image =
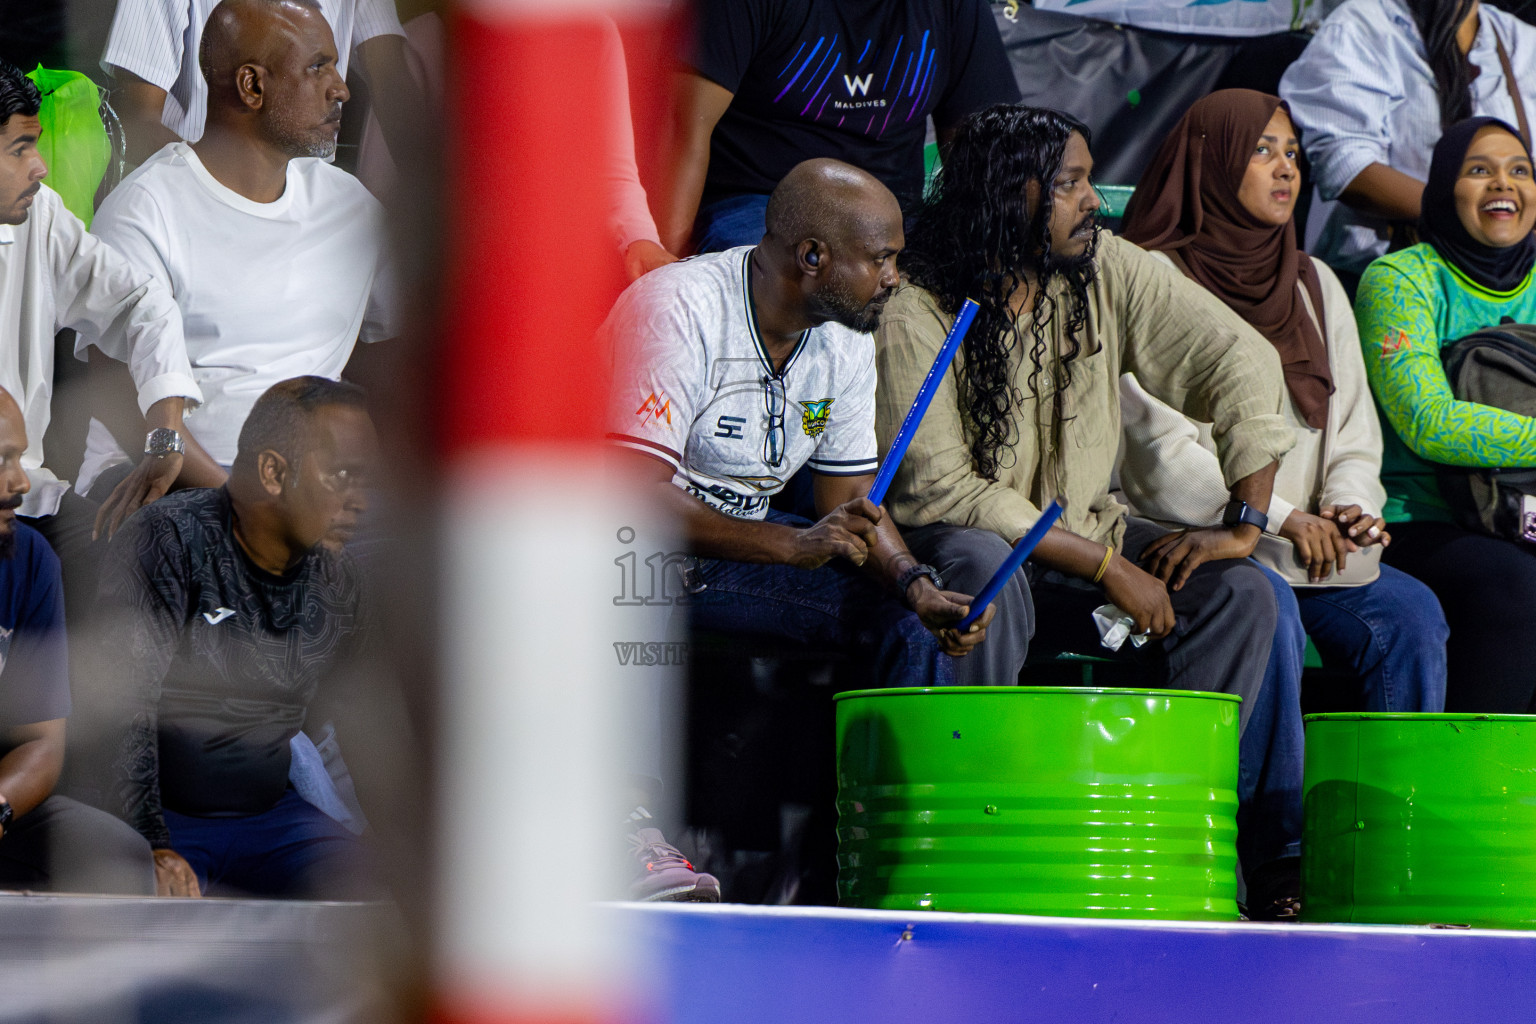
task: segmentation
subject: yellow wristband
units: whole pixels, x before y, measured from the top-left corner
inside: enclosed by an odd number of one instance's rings
[[[1106,545],[1106,552],[1091,582],[1096,585],[1101,582],[1110,564],[1115,553],[1114,549],[1111,545]]]

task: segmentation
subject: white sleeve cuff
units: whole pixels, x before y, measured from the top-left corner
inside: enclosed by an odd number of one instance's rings
[[[1336,505],[1341,506],[1357,505],[1364,513],[1377,518],[1381,518],[1381,511],[1372,505],[1376,504],[1373,500],[1347,494],[1325,495],[1322,503],[1323,507]]]
[[[1277,495],[1272,495],[1267,515],[1268,520],[1265,532],[1271,535],[1278,536],[1283,525],[1286,520],[1297,507]]]
[[[162,400],[171,397],[181,397],[187,400],[187,409],[201,404],[204,399],[194,379],[183,374],[167,373],[150,379],[138,388],[138,400],[141,412],[146,414],[153,405]]]

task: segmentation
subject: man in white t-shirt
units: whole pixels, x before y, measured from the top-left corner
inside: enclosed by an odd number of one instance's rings
[[[901,213],[893,195],[870,174],[838,161],[817,158],[796,166],[775,189],[767,208],[767,233],[760,244],[696,257],[645,274],[622,295],[602,329],[617,358],[608,439],[627,451],[685,532],[694,558],[683,574],[692,628],[852,654],[876,686],[928,686],[954,683],[952,660],[982,643],[991,611],[965,635],[954,630],[972,598],[943,590],[936,572],[910,555],[892,520],[866,499],[879,464],[874,418],[876,376],[872,336],[884,303],[897,283],[896,257],[903,245]],[[818,523],[768,509],[769,500],[799,468],[808,464],[813,474]],[[634,895],[647,899],[644,877]],[[657,847],[646,845],[648,865]]]
[[[180,430],[184,405],[201,399],[184,351],[180,315],[170,295],[152,276],[91,235],[43,180],[49,172],[38,153],[40,96],[35,85],[15,66],[0,60],[0,387],[15,397],[23,412],[28,443],[20,461],[32,483],[17,513],[44,535],[64,564],[68,613],[78,617],[95,594],[88,552],[96,510],[46,467],[42,443],[50,421],[54,376],[55,334],[64,327],[76,330],[78,355],[92,347],[127,365],[139,399],[124,430],[139,451],[147,429]],[[183,459],[169,453],[164,460],[150,460],[146,470],[178,472]],[[147,472],[146,487],[158,495],[170,484],[170,478],[158,482]]]
[[[197,142],[203,133],[209,92],[199,68],[200,39],[217,0],[118,0],[101,67],[117,81],[118,106],[124,120],[130,159],[137,163],[173,141]],[[319,0],[320,10],[331,27],[337,47],[337,72],[345,79],[350,58],[355,58],[383,117],[385,130],[392,143],[400,133],[389,115],[418,110],[421,95],[406,66],[405,38],[392,0]]]
[[[356,179],[317,158],[333,153],[342,103],[348,98],[328,25],[314,0],[225,0],[213,11],[203,39],[202,60],[210,86],[207,129],[197,143],[168,145],[133,173],[104,202],[92,230],[169,289],[181,311],[193,374],[202,391],[203,405],[185,417],[186,446],[199,445],[216,465],[213,475],[183,473],[182,486],[218,486],[234,458],[240,429],[257,398],[279,380],[308,375],[339,379],[359,340],[372,343],[393,336],[382,208]],[[109,532],[143,500],[143,463],[105,497],[125,471],[100,478],[128,458],[106,423],[92,421],[78,488],[104,502],[103,525]]]

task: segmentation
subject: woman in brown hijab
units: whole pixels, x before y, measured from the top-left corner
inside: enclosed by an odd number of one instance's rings
[[[1275,587],[1280,619],[1264,684],[1298,695],[1306,641],[1310,634],[1325,664],[1353,674],[1359,682],[1359,706],[1369,711],[1440,711],[1444,703],[1447,626],[1435,595],[1413,577],[1379,564],[1380,550],[1391,538],[1379,515],[1386,498],[1379,478],[1383,443],[1350,303],[1332,270],[1299,249],[1293,211],[1302,183],[1298,134],[1280,98],[1247,90],[1224,90],[1197,102],[1177,125],[1141,178],[1125,217],[1123,237],[1152,251],[1223,300],[1278,350],[1289,397],[1284,412],[1298,443],[1280,462],[1264,535],[1254,553]],[[1149,395],[1129,373],[1120,379],[1127,452],[1121,470],[1122,486],[1139,514],[1166,524],[1199,527],[1219,522],[1228,494],[1212,447],[1210,426],[1194,422]],[[1251,915],[1284,917],[1294,910],[1249,895]],[[1288,891],[1285,882],[1250,880],[1262,892]]]

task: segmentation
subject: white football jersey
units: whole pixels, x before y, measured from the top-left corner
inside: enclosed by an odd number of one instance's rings
[[[874,421],[876,378],[873,338],[829,322],[807,331],[777,374],[759,339],[748,281],[751,246],[694,257],[653,271],[630,286],[614,306],[601,330],[616,359],[608,438],[615,443],[663,460],[674,468],[673,482],[723,513],[744,518],[763,519],[771,496],[804,464],[825,475],[874,474],[879,463]]]

